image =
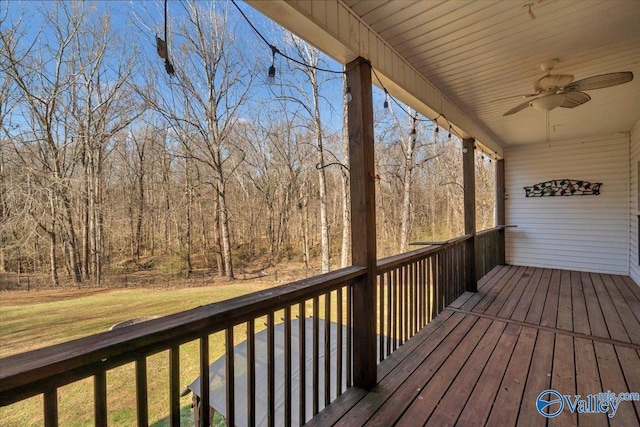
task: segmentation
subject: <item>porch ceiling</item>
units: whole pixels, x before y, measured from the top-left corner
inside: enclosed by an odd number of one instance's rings
[[[573,74],[576,80],[600,74],[622,71],[633,71],[634,81],[615,87],[588,91],[592,101],[573,109],[558,108],[550,112],[550,138],[558,140],[610,134],[629,131],[640,117],[640,0],[563,0],[481,1],[403,0],[342,0],[337,5],[347,8],[351,16],[356,16],[432,84],[467,117],[499,145],[540,142],[546,140],[546,113],[530,108],[504,118],[503,113],[524,100],[517,99],[489,102],[494,99],[532,92],[532,83],[544,75],[539,64],[554,58],[560,60],[553,72]],[[312,42],[319,40],[315,28],[306,32],[298,30],[298,34]],[[289,2],[304,15],[311,2]],[[527,3],[531,4],[534,20],[529,14]],[[257,9],[262,9],[258,2],[250,1]],[[351,60],[346,53],[340,60]]]

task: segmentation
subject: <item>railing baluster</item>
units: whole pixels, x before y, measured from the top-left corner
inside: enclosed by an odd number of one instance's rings
[[[306,404],[307,400],[306,393],[306,305],[304,301],[299,304],[299,362],[299,423],[301,427],[306,421]]]
[[[418,300],[417,296],[418,290],[417,271],[417,267],[418,261],[411,263],[411,284],[412,292],[411,305],[412,309],[411,318],[411,337],[416,333],[418,326],[417,327],[418,311]]]
[[[137,423],[139,427],[148,427],[148,407],[147,384],[147,374],[146,357],[141,357],[135,361],[136,381],[136,391],[137,413]]]
[[[173,427],[180,427],[180,353],[179,346],[174,346],[169,349],[169,365],[170,385],[170,425]]]
[[[401,345],[406,341],[406,323],[407,319],[406,308],[406,267],[402,265],[399,269],[400,308],[401,319],[400,320],[400,331]]]
[[[404,343],[409,339],[410,333],[409,327],[410,323],[410,265],[406,265],[402,267],[403,275],[404,314],[403,324],[404,328]]]
[[[400,319],[398,313],[399,313],[398,292],[398,279],[397,281],[398,274],[398,270],[394,269],[392,272],[392,283],[393,297],[392,295],[393,303],[393,315],[392,319],[393,325],[393,335],[394,339],[392,347],[392,351],[395,351],[400,340],[399,327]]]
[[[436,285],[437,304],[434,310],[434,317],[440,313],[442,309],[443,293],[443,289],[442,285],[444,277],[443,266],[443,260],[442,253],[440,253],[435,256],[435,260],[434,264],[436,279],[437,280]]]
[[[413,278],[412,271],[413,263],[410,263],[405,267],[406,271],[405,281],[406,293],[406,318],[405,322],[406,326],[406,341],[412,336],[412,331],[413,313],[412,309],[413,299]]]
[[[379,335],[378,346],[378,363],[384,359],[384,317],[385,313],[384,304],[384,275],[379,275],[377,279],[378,286],[378,326],[377,330]]]
[[[248,425],[255,426],[256,414],[256,401],[255,362],[255,320],[249,320],[246,325],[247,329],[247,415]]]
[[[386,349],[386,356],[390,355],[392,351],[392,322],[393,311],[392,298],[392,272],[388,270],[385,274],[386,280],[386,296],[387,302],[386,307],[387,311],[386,322],[386,334],[387,338]]]
[[[426,270],[427,260],[423,258],[420,262],[420,308],[420,330],[426,325],[426,290],[427,286],[426,277]]]
[[[313,400],[313,417],[319,412],[319,297],[313,297],[313,327],[312,334],[313,350],[312,348],[313,355],[312,360],[312,378]]]
[[[433,260],[433,255],[425,259],[426,267],[425,275],[426,285],[425,292],[426,304],[425,311],[426,317],[426,321],[429,322],[432,320],[433,316],[434,292],[434,287],[433,266],[432,268]]]
[[[200,427],[209,427],[210,423],[210,395],[209,357],[209,339],[208,335],[200,337],[200,395],[201,401],[200,408],[201,412],[200,417]],[[229,407],[229,403],[227,399],[227,408]]]
[[[270,312],[267,316],[267,378],[268,390],[267,394],[268,408],[267,418],[269,427],[276,425],[275,420],[275,342],[274,319],[274,313]]]
[[[225,329],[225,356],[226,370],[225,368],[226,376],[226,407],[227,415],[226,420],[228,426],[235,426],[235,365],[234,342],[234,330],[233,325]]]
[[[56,388],[51,388],[44,393],[44,427],[58,427],[58,396]]]
[[[292,379],[291,345],[292,339],[291,314],[291,307],[287,306],[285,309],[284,323],[285,321],[284,330],[284,382],[285,380],[284,389],[284,423],[285,427],[291,426],[292,418],[292,391],[291,393]],[[255,421],[254,423],[249,425],[255,425]]]
[[[95,427],[107,427],[107,402],[106,398],[107,394],[106,373],[105,371],[101,371],[94,376],[94,405]]]
[[[455,277],[452,268],[452,264],[453,252],[451,248],[449,248],[443,253],[445,253],[447,273],[447,279],[445,284],[447,291],[447,298],[444,305],[446,307],[451,301],[451,296],[455,288]]]
[[[324,297],[325,303],[325,313],[324,326],[325,330],[324,337],[324,403],[325,407],[328,406],[331,400],[331,348],[330,349],[331,341],[331,297],[330,293],[326,293]]]
[[[342,360],[343,356],[343,303],[343,288],[341,287],[337,289],[336,299],[337,301],[337,335],[336,340],[337,344],[336,359],[336,397],[342,394],[342,384],[343,362]]]
[[[352,322],[352,307],[353,285],[350,285],[346,288],[347,292],[347,315],[346,319],[347,325],[347,341],[346,345],[347,357],[347,365],[346,380],[347,388],[351,388],[352,384],[352,349],[353,345]]]

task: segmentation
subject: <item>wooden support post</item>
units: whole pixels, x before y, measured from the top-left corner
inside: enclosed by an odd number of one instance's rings
[[[463,139],[463,165],[464,199],[465,234],[471,234],[474,236],[466,242],[465,249],[465,283],[466,291],[476,292],[477,290],[475,237],[476,231],[476,214],[475,191],[475,154],[474,149],[475,141],[473,138]]]
[[[374,141],[371,65],[362,58],[357,58],[346,65],[347,73],[347,84],[351,91],[352,99],[348,105],[348,125],[350,172],[352,252],[353,265],[367,267],[367,275],[353,284],[353,379],[354,386],[370,391],[377,383],[375,314],[376,288],[376,241]]]
[[[58,427],[58,396],[56,388],[52,388],[44,392],[44,427]]]
[[[496,199],[495,203],[496,215],[496,225],[506,225],[506,200],[505,177],[505,167],[504,160],[501,159],[496,161]],[[504,229],[499,232],[499,240],[500,238],[499,247],[498,264],[502,265],[506,264],[505,241],[505,231]]]

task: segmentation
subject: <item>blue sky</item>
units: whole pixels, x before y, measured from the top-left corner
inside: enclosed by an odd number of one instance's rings
[[[98,12],[107,12],[111,17],[111,26],[126,38],[125,46],[129,43],[150,60],[150,64],[164,71],[164,61],[156,55],[155,35],[164,38],[164,1],[160,0],[141,1],[137,0],[105,0],[83,3],[84,7],[95,7]],[[268,68],[271,63],[271,51],[249,25],[229,0],[217,2],[208,0],[195,2],[205,6],[211,6],[218,9],[227,7],[229,14],[229,24],[248,55],[254,55],[259,67],[263,68],[257,82],[252,89],[254,99],[268,103],[273,96],[271,91],[264,85]],[[44,22],[44,13],[55,9],[55,3],[51,1],[26,1],[12,0],[4,3],[0,0],[0,8],[8,8],[10,20],[15,19],[24,11],[26,37],[21,41],[24,48],[30,46]],[[342,127],[342,102],[343,98],[341,76],[321,72],[320,77],[323,81],[320,91],[326,101],[322,101],[321,112],[325,126],[332,132],[340,132]],[[240,0],[236,3],[262,35],[271,43],[280,49],[284,48],[284,30],[279,26]],[[188,13],[185,0],[169,0],[167,4],[167,13],[169,25],[168,43],[170,51],[176,40],[171,31],[172,25],[184,19]],[[289,67],[285,58],[277,55],[275,63],[279,79],[286,74]],[[325,55],[322,66],[334,70],[342,70],[341,64]],[[374,100],[376,107],[381,107],[385,97],[381,90],[374,88]],[[295,76],[290,71],[287,77],[304,85],[302,76]],[[397,113],[401,114],[398,107],[394,105]]]

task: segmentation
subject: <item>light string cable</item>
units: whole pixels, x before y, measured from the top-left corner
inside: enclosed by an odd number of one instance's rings
[[[430,122],[435,124],[436,126],[433,133],[439,133],[439,127],[437,120],[441,117],[445,120],[448,127],[448,138],[450,139],[452,134],[453,134],[460,138],[460,135],[454,130],[452,125],[446,116],[442,112],[432,120],[428,118],[420,119],[416,116],[420,113],[416,112],[415,116],[410,113],[401,103],[389,94],[387,89],[383,84],[375,69],[371,67],[372,72],[385,94],[384,108],[387,109],[389,106],[387,99],[391,99],[403,112],[409,116],[416,122]],[[498,153],[496,152],[492,153],[486,152],[481,148],[474,144],[474,150],[479,150],[484,158],[485,154],[491,163],[492,158],[498,159]]]
[[[445,120],[448,126],[448,138],[451,138],[452,134],[456,134],[458,137],[457,133],[455,133],[451,124],[447,118],[443,113],[438,114],[438,116],[433,119],[430,119],[427,117],[423,119],[417,118],[418,111],[415,116],[410,113],[398,100],[391,96],[386,88],[382,82],[375,69],[371,66],[371,70],[378,83],[383,90],[385,94],[384,109],[389,108],[387,98],[393,102],[406,114],[411,117],[417,122],[427,122],[434,123],[436,127],[435,126],[434,132],[439,134],[439,126],[437,120],[441,117]]]
[[[275,59],[276,54],[281,56],[287,60],[307,68],[323,72],[338,74],[345,74],[352,70],[335,70],[311,65],[290,56],[282,52],[275,45],[270,43],[266,38],[256,27],[250,20],[238,5],[235,0],[231,0],[231,2],[241,14],[244,19],[264,43],[271,49],[272,55]],[[275,68],[270,68],[270,77],[272,77],[271,72],[275,72]],[[273,62],[271,67],[274,67]]]
[[[231,0],[231,2],[239,12],[243,18],[256,34],[271,51],[272,55],[272,63],[269,69],[269,78],[275,77],[275,65],[273,61],[276,55],[280,55],[287,60],[309,69],[336,74],[346,74],[353,69],[339,70],[335,70],[311,65],[288,55],[279,50],[278,47],[268,41],[266,37],[260,32],[239,6],[235,0]],[[379,77],[375,69],[367,62],[372,72],[385,94],[384,108],[388,108],[388,99],[395,103],[403,112],[409,116],[414,117],[397,99],[391,96]],[[433,119],[425,118],[424,119],[416,118],[416,122],[430,122],[435,124],[434,132],[439,133],[440,127],[437,121],[440,117],[444,119],[448,128],[448,139],[453,134],[459,136],[446,116],[442,113]],[[347,93],[350,93],[350,88],[347,86]]]

